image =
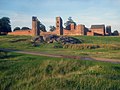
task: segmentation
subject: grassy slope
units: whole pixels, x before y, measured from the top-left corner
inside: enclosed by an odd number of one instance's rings
[[[0,36],[0,48],[8,48],[17,49],[24,50],[39,51],[47,53],[60,54],[71,55],[82,56],[97,57],[102,58],[100,57],[105,58],[109,58],[120,59],[120,50],[102,49],[104,48],[93,49],[89,50],[90,49],[82,50],[77,50],[65,49],[61,48],[57,49],[53,48],[53,45],[55,44],[43,44],[37,47],[33,47],[30,42],[30,38],[32,37],[20,36]],[[77,38],[83,41],[84,44],[114,44],[120,46],[120,37],[98,37],[82,36],[76,36],[78,37],[74,36]],[[14,41],[19,40],[22,39],[28,39],[24,41],[11,42]]]
[[[0,59],[0,90],[45,90],[119,90],[120,88],[120,64],[116,64],[101,62],[79,60],[65,59],[52,58],[40,56],[32,56],[20,54],[13,53],[9,53],[7,58]]]

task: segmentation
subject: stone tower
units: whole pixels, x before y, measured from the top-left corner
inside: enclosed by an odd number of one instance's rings
[[[37,18],[38,17],[33,16],[32,19],[32,36],[38,36],[40,34],[39,30],[39,26],[38,28],[39,24],[38,26],[39,22]]]
[[[58,31],[59,35],[63,35],[63,30],[62,21],[61,17],[56,17],[56,30]]]

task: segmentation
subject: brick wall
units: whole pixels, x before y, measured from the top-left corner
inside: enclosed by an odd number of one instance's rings
[[[94,33],[92,31],[88,31],[87,34],[87,36],[94,36]]]
[[[32,35],[32,30],[28,30],[30,29],[26,30],[20,30],[12,32],[9,32],[8,35]]]
[[[103,35],[104,37],[105,33],[105,31],[102,27],[101,29],[90,29],[91,31],[99,35]]]
[[[70,30],[74,30],[76,26],[75,25],[73,22],[71,25],[70,23]]]
[[[38,18],[33,16],[32,19],[32,29],[31,30],[27,29],[29,30],[19,30],[8,33],[8,35],[27,35],[30,36],[28,35],[32,36],[36,36],[40,34],[39,30],[38,29],[38,24],[39,20],[37,19]]]
[[[53,34],[56,35],[86,35],[90,36],[99,35],[103,35],[104,37],[105,33],[105,29],[104,28],[90,29],[86,31],[86,27],[83,25],[81,24],[75,25],[73,22],[70,26],[70,30],[67,30],[63,28],[62,23],[62,18],[60,17],[56,17],[56,30],[52,32],[41,32],[43,31],[39,32],[38,28],[39,24],[38,26],[39,19],[38,21],[37,17],[32,17],[32,29],[30,30],[21,30],[8,33],[10,35],[27,35],[36,36],[40,34],[41,35]]]

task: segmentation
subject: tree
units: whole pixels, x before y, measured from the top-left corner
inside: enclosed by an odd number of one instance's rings
[[[119,36],[119,33],[116,29],[113,33],[114,36]]]
[[[64,23],[66,29],[69,29],[69,25],[73,23],[75,26],[76,24],[72,19],[72,17],[70,17],[69,16],[68,21],[65,22],[67,23]]]
[[[5,33],[11,32],[11,30],[10,19],[7,17],[2,17],[0,20],[0,32],[7,32]]]
[[[20,27],[15,27],[13,31],[21,30],[20,29]]]
[[[56,27],[55,29],[55,26],[49,26],[51,32],[55,31]]]
[[[21,30],[27,30],[31,28],[28,27],[22,27]]]
[[[46,32],[46,28],[39,20],[38,22],[38,27],[40,31]]]

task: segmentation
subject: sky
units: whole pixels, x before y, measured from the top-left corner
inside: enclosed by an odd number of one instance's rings
[[[54,25],[55,27],[55,19],[58,15],[59,16],[63,19],[63,23],[65,23],[67,21],[68,17],[72,17],[73,20],[78,24],[83,24],[88,28],[90,28],[92,24],[93,25],[100,24],[111,25],[112,29],[112,31],[117,30],[120,32],[120,0],[0,0],[0,18],[5,17],[9,17],[11,22],[11,26],[13,30],[16,27],[22,27],[26,26],[31,28],[32,20],[32,16],[37,16],[41,23],[45,25],[48,31],[50,25]]]

